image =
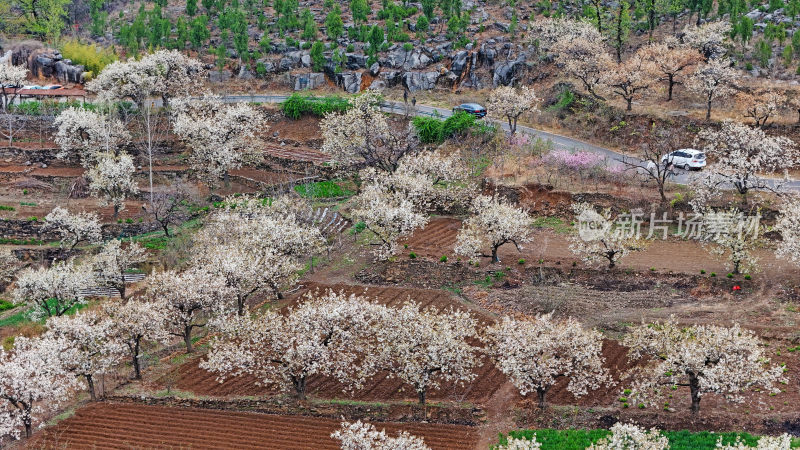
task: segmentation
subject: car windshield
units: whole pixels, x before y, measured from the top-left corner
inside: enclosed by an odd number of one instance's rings
[[[705,159],[705,154],[703,153],[698,153],[695,157],[695,159],[702,160],[700,159]]]

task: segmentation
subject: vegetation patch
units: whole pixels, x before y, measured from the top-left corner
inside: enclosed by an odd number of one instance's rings
[[[281,108],[286,117],[297,120],[304,115],[312,115],[322,117],[333,112],[345,112],[349,107],[349,103],[346,98],[339,96],[309,97],[294,93],[288,99],[281,103]]]

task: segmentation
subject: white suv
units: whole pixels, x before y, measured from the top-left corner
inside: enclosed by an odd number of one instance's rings
[[[680,149],[663,156],[661,160],[662,165],[670,163],[675,167],[682,168],[686,170],[697,169],[701,169],[706,166],[706,159],[705,154],[701,151],[693,149]]]

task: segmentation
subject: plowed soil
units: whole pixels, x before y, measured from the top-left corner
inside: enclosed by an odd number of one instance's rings
[[[338,420],[298,416],[285,416],[228,411],[112,403],[93,403],[77,411],[75,415],[38,434],[26,444],[26,448],[121,449],[137,448],[248,449],[339,449],[338,442],[329,435],[341,426]],[[424,438],[426,444],[435,449],[474,449],[477,441],[476,429],[464,426],[431,424],[379,423],[375,426],[393,437],[401,429]]]
[[[634,252],[620,262],[619,266],[623,268],[631,268],[638,271],[647,271],[653,268],[659,271],[696,274],[703,270],[720,274],[726,274],[726,262],[713,256],[696,241],[662,240],[651,240],[646,248],[640,252]],[[547,263],[571,264],[580,260],[569,249],[569,242],[566,234],[556,233],[548,229],[534,231],[534,241],[523,246],[522,251],[518,251],[513,244],[504,245],[499,250],[498,254],[502,264],[516,263],[520,258],[533,262],[543,259]],[[406,252],[413,252],[419,257],[438,259],[444,255],[453,258],[456,239],[461,223],[458,219],[448,218],[437,218],[430,221],[425,228],[418,230],[403,243],[408,245]],[[798,269],[785,260],[776,259],[771,249],[760,249],[754,252],[759,259],[761,270],[780,280],[798,276]],[[489,258],[483,258],[483,262],[487,262]]]

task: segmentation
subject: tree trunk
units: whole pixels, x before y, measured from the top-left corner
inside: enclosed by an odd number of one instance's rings
[[[193,351],[191,336],[191,327],[185,327],[185,329],[183,335],[184,340],[186,347],[186,353],[192,353]]]
[[[609,261],[609,265],[608,268],[610,268],[610,269],[615,267],[615,263],[614,259],[615,253],[613,252],[608,252],[606,253],[606,257]]]
[[[132,363],[134,370],[134,379],[141,380],[141,371],[139,358],[140,344],[140,338],[136,338],[132,353]]]
[[[491,262],[494,263],[499,263],[498,252],[498,247],[500,246],[493,246],[492,249]]]
[[[709,100],[707,102],[707,109],[706,116],[706,120],[710,120],[711,118],[711,114],[712,102],[713,101]]]
[[[426,393],[423,389],[423,391],[418,391],[418,398],[419,404],[424,406],[426,403]]]
[[[32,421],[30,416],[31,412],[27,411],[28,413],[23,419],[25,430],[25,434],[26,438],[30,438],[32,435]]]
[[[694,415],[699,411],[700,403],[701,398],[699,394],[700,386],[699,380],[695,374],[690,373],[689,376],[690,383],[691,403],[691,410]]]
[[[114,203],[113,210],[113,220],[117,220],[119,212],[119,205],[115,204]]]
[[[538,407],[541,409],[545,409],[546,406],[545,397],[547,390],[545,389],[539,388],[538,390],[537,388]]]
[[[669,74],[668,77],[668,97],[667,101],[671,101],[673,98],[673,90],[675,83],[674,78],[674,74]]]
[[[507,116],[507,117],[509,128],[510,133],[512,136],[515,132],[515,126],[512,122],[512,120],[511,116]]]
[[[126,300],[126,285],[124,277],[124,274],[121,274],[121,277],[119,286],[118,290],[120,294],[122,300]]]
[[[294,386],[297,397],[301,400],[305,400],[306,396],[306,379],[303,375],[303,377],[292,377],[292,381]]]
[[[735,274],[739,274],[740,272],[740,267],[741,261],[737,260],[738,261],[734,261],[734,268],[732,273]]]
[[[626,99],[627,105],[626,111],[632,111],[632,97]]]
[[[170,237],[168,225],[169,225],[168,222],[166,223],[162,223],[162,228],[164,232],[166,237]]]
[[[240,293],[238,296],[237,294],[237,306],[238,310],[237,313],[240,317],[244,315],[244,302],[245,304],[244,297],[243,299]]]
[[[90,396],[91,401],[94,402],[98,399],[96,399],[95,388],[93,378],[91,374],[87,374],[89,375],[84,375],[86,379]]]

